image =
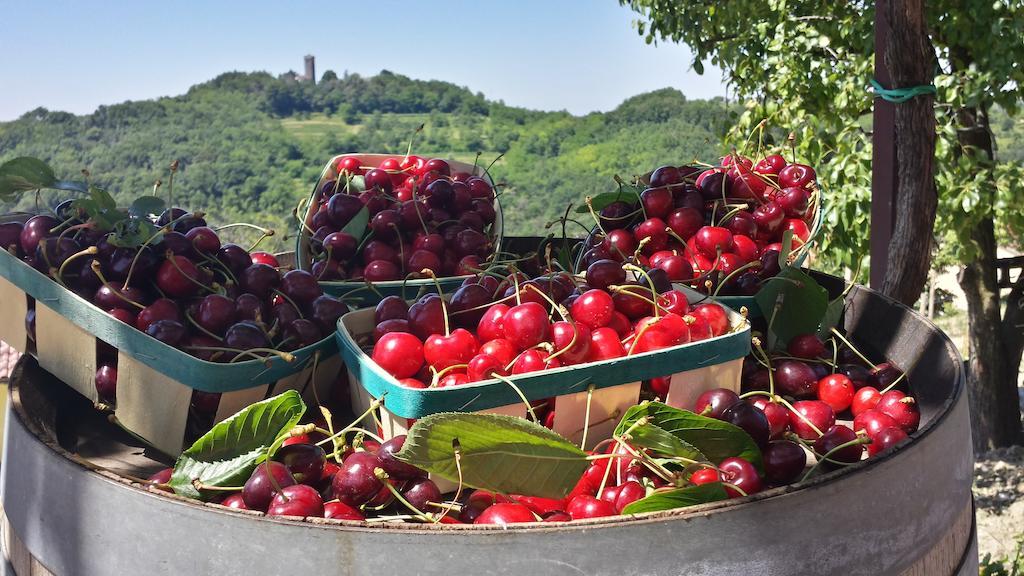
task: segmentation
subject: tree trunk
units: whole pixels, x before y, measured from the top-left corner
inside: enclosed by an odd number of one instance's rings
[[[989,213],[972,231],[971,240],[978,248],[978,256],[961,271],[959,281],[968,302],[969,334],[968,385],[974,446],[977,452],[1019,443],[1022,439],[1021,415],[1017,387],[1017,374],[1024,347],[1020,325],[1024,317],[1024,312],[1020,308],[1024,294],[1024,275],[1019,278],[1009,295],[1005,314],[1001,313],[1000,290],[998,286],[997,249],[993,216]],[[984,154],[990,162],[994,157],[992,138],[984,111],[965,109],[958,113],[959,140],[966,154]],[[987,186],[996,186],[988,177]]]
[[[895,143],[897,176],[892,236],[888,251],[888,263],[882,288],[883,293],[910,306],[918,300],[926,283],[930,266],[937,198],[933,167],[936,142],[934,100],[932,95],[923,95],[895,105]],[[935,54],[929,38],[924,11],[924,0],[900,0],[887,3],[891,28],[884,55],[894,88],[900,88],[931,84],[934,78]]]

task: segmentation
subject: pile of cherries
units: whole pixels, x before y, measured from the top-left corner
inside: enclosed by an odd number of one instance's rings
[[[779,272],[778,258],[785,232],[792,231],[792,249],[809,241],[811,224],[816,212],[816,172],[811,166],[788,162],[779,154],[769,155],[757,162],[734,153],[721,159],[720,165],[706,169],[692,166],[662,166],[651,172],[637,204],[618,200],[602,208],[597,216],[598,228],[590,238],[580,264],[585,267],[598,260],[633,261],[647,268],[664,270],[673,281],[688,283],[703,291],[710,285],[720,295],[753,295],[762,283]]]
[[[481,269],[494,252],[495,191],[485,178],[465,172],[453,171],[448,162],[441,159],[426,159],[410,156],[385,158],[377,167],[365,167],[357,156],[339,158],[335,167],[338,177],[321,183],[317,204],[308,214],[305,230],[311,233],[311,247],[314,259],[311,270],[318,280],[345,280],[390,281],[422,277],[425,269],[437,276],[468,275]],[[365,208],[370,218],[363,229],[352,230],[349,224]],[[366,189],[358,191],[351,180],[360,175]]]
[[[716,303],[689,303],[685,294],[665,282],[640,283],[627,279],[628,266],[610,260],[597,262],[581,278],[559,271],[530,280],[517,271],[499,279],[491,274],[468,277],[447,302],[438,294],[426,294],[410,305],[396,296],[384,298],[375,309],[372,359],[403,385],[415,388],[456,386],[472,382],[621,357],[703,340],[726,333],[731,327],[725,310]]]
[[[323,293],[315,278],[308,271],[282,271],[276,257],[266,252],[251,252],[233,243],[224,243],[200,213],[189,213],[179,208],[168,209],[152,222],[160,228],[150,241],[130,248],[66,201],[49,214],[37,215],[25,221],[0,224],[0,246],[122,322],[202,360],[224,363],[278,355],[288,358],[288,352],[316,343],[334,332],[337,319],[349,310],[345,303]],[[97,392],[107,402],[116,400],[116,350],[104,344],[98,349]],[[195,392],[192,405],[203,412],[215,411],[220,395]],[[30,335],[34,335],[34,311],[26,320]]]

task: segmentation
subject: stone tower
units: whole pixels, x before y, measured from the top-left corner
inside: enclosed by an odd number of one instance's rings
[[[316,83],[315,68],[315,59],[313,55],[305,55],[305,73],[304,78],[312,83]]]

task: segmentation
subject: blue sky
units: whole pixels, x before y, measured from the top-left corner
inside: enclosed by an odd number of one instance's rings
[[[448,80],[512,105],[577,113],[611,109],[630,96],[670,85],[694,99],[726,94],[720,72],[709,65],[703,77],[691,71],[689,49],[672,44],[646,45],[631,24],[636,15],[613,0],[519,0],[499,2],[457,0],[348,2],[270,1],[253,0],[245,3],[182,0],[174,2],[119,1],[88,2],[0,0],[0,120],[10,120],[38,106],[82,114],[106,104],[184,93],[188,87],[230,70],[284,72],[291,68],[301,72],[305,53],[316,55],[318,76],[327,69],[373,75],[383,68],[416,78]]]

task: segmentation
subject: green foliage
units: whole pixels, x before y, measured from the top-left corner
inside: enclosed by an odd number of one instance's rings
[[[626,515],[667,510],[718,501],[724,500],[729,497],[722,483],[715,482],[706,484],[689,486],[669,491],[657,492],[631,503],[624,508],[622,513]]]
[[[307,408],[298,393],[292,389],[284,393],[252,405],[217,424],[177,458],[169,485],[177,494],[192,498],[202,498],[210,494],[198,490],[192,483],[197,480],[208,486],[223,487],[239,486],[250,476],[254,468],[267,457],[268,452],[277,439],[296,425]]]
[[[708,60],[725,70],[735,94],[748,101],[732,136],[737,142],[764,118],[784,130],[768,134],[768,144],[782,144],[788,130],[794,132],[796,155],[818,167],[819,180],[830,193],[824,226],[827,230],[816,266],[828,269],[855,268],[868,251],[871,143],[869,130],[872,96],[867,89],[873,71],[874,1],[833,2],[828,0],[729,0],[712,4],[666,0],[619,0],[641,15],[637,30],[649,42],[660,40],[687,43],[694,51],[694,69],[701,70],[700,62]],[[1024,175],[1019,161],[1021,152],[1000,153],[994,161],[961,146],[962,131],[976,123],[981,129],[994,128],[988,113],[998,107],[1013,115],[1019,106],[1024,70],[1019,64],[1024,58],[1024,3],[1009,0],[941,0],[924,4],[940,70],[935,79],[939,139],[936,152],[936,177],[940,200],[936,230],[951,232],[939,240],[940,259],[968,261],[977,253],[968,240],[968,233],[982,218],[995,217],[1004,239],[1018,239],[1024,223],[1020,205]],[[1014,131],[1018,128],[1000,112],[1004,130]]]

